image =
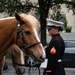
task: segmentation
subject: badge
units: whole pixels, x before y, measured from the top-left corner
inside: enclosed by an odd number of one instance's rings
[[[53,46],[50,51],[50,54],[53,54],[51,55],[56,54],[56,50]]]

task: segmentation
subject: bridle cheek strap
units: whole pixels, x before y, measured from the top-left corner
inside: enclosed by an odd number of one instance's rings
[[[31,45],[27,45],[24,39],[23,33],[21,32],[19,33],[22,40],[24,44],[25,53],[29,54],[28,53],[28,50],[32,47],[33,47],[41,43],[42,42],[37,42]]]
[[[18,37],[18,33],[19,34],[24,44],[24,49],[25,49],[27,54],[28,51],[27,50],[31,49],[30,48],[35,46],[41,43],[42,42],[37,42],[31,45],[29,45],[25,42],[23,32],[22,34],[22,30],[19,23],[17,30],[17,35]],[[17,37],[16,38],[16,45],[17,43]]]

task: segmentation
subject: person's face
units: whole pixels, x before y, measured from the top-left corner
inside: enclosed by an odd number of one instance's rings
[[[54,34],[58,31],[57,30],[56,28],[52,28],[48,29],[48,32],[50,36],[56,35]]]

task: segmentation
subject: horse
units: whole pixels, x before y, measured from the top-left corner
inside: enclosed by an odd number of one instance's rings
[[[14,44],[8,48],[5,53],[5,54],[9,54],[11,58],[13,65],[13,66],[15,69],[15,74],[22,75],[23,75],[24,72],[25,74],[25,67],[24,66],[20,66],[15,64],[16,63],[23,65],[24,65],[25,61],[24,63],[25,60],[23,51],[15,44]]]
[[[40,43],[40,39],[39,39],[37,31],[38,21],[35,17],[29,14],[20,13],[22,14],[15,13],[15,17],[11,17],[0,19],[0,64],[1,62],[0,67],[1,67],[3,63],[3,56],[2,58],[1,54],[5,54],[4,53],[10,46],[14,44],[18,45],[22,50],[23,47],[23,52],[26,54],[31,56],[34,60],[35,61],[39,61],[37,62],[42,63],[45,59],[46,55],[45,57],[45,52],[41,42]]]

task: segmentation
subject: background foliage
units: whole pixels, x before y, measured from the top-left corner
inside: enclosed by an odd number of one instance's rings
[[[11,17],[13,15],[15,11],[19,12],[23,12],[26,13],[30,11],[31,10],[37,10],[35,12],[39,14],[40,17],[39,18],[41,26],[41,41],[43,45],[46,45],[46,28],[45,30],[46,24],[46,19],[48,16],[49,10],[59,11],[58,10],[60,11],[61,7],[62,4],[66,4],[64,5],[66,6],[68,10],[73,10],[74,15],[75,13],[75,0],[37,0],[37,3],[33,3],[33,0],[32,1],[28,0],[0,0],[0,11],[1,13],[4,12],[8,13]],[[58,14],[57,17],[58,19]]]

